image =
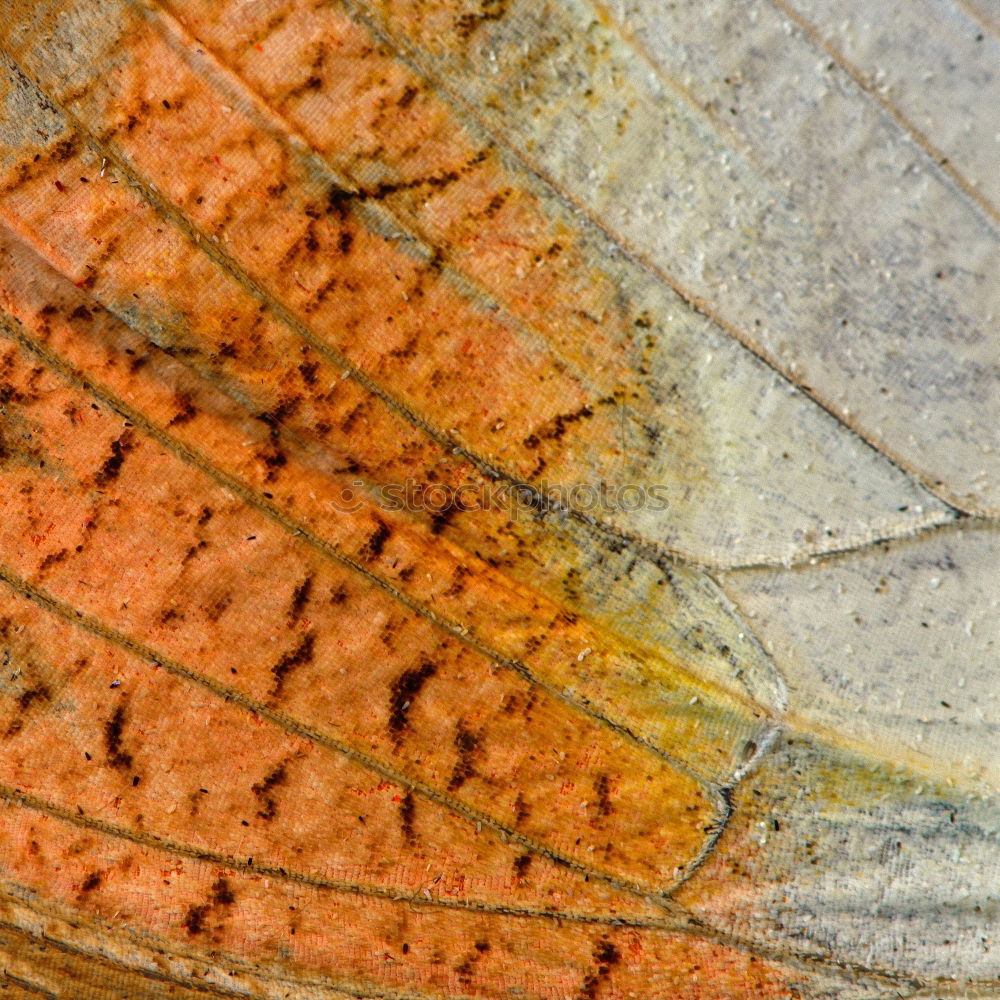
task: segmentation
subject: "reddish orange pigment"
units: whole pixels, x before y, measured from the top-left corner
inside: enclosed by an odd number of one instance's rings
[[[612,275],[592,263],[587,242],[349,10],[336,4],[171,3],[159,10],[112,0],[94,4],[14,3],[0,27],[8,127],[0,161],[0,638],[14,671],[0,689],[0,865],[5,913],[0,947],[14,990],[83,982],[93,995],[147,996],[295,992],[361,997],[787,997],[791,972],[696,923],[670,896],[711,851],[728,812],[722,781],[734,751],[759,728],[763,710],[692,675],[682,650],[649,650],[578,614],[544,573],[582,559],[559,526],[512,520],[505,510],[388,511],[373,500],[374,487],[400,481],[456,486],[607,475],[623,461],[614,429],[622,399],[640,410],[650,402],[632,376],[643,320],[617,302]]]

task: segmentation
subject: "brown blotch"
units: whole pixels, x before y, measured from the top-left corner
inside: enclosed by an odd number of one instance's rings
[[[191,398],[186,394],[180,394],[177,398],[178,411],[170,421],[167,426],[169,427],[181,425],[186,423],[193,419],[197,414],[197,410]]]
[[[611,815],[615,810],[610,798],[611,787],[608,777],[602,774],[598,776],[594,783],[594,788],[597,799],[596,804],[598,815],[602,817]]]
[[[401,743],[403,734],[408,727],[408,714],[414,700],[419,694],[427,680],[434,676],[437,670],[436,666],[425,659],[418,668],[405,671],[393,683],[390,694],[390,707],[388,727],[397,746]]]
[[[189,935],[194,936],[202,933],[205,929],[204,922],[210,908],[207,904],[198,906],[190,906],[181,925],[186,929]]]
[[[501,20],[506,15],[507,0],[479,0],[479,11],[464,13],[458,16],[455,21],[456,31],[460,38],[466,39],[484,23]]]
[[[203,539],[195,545],[189,547],[181,561],[182,565],[186,564],[198,554],[202,550],[209,546],[209,542]]]
[[[81,894],[90,892],[99,887],[102,883],[102,875],[98,872],[91,872],[86,878],[80,886],[80,890]]]
[[[18,697],[17,701],[22,717],[14,719],[9,725],[5,734],[8,738],[15,735],[23,728],[24,722],[23,715],[30,711],[35,702],[48,702],[51,698],[51,694],[48,688],[42,683],[34,687],[23,691]]]
[[[455,568],[452,578],[452,582],[444,593],[444,597],[456,597],[460,595],[464,589],[466,579],[472,575],[472,571],[467,567],[460,565]]]
[[[355,196],[353,193],[336,185],[331,185],[327,192],[327,213],[335,215],[342,219],[346,218],[350,202]]]
[[[457,724],[453,742],[458,754],[448,786],[448,791],[456,791],[468,780],[475,775],[474,761],[481,748],[481,737],[465,727],[464,722],[460,719]]]
[[[295,623],[299,618],[310,598],[313,584],[313,578],[310,574],[297,586],[293,592],[288,614],[288,621],[290,625]]]
[[[388,525],[380,519],[376,518],[377,527],[369,537],[359,554],[366,561],[372,561],[382,554],[385,544],[391,536],[392,532]]]
[[[571,425],[584,419],[588,419],[594,415],[593,407],[585,405],[575,411],[558,415],[550,421],[546,426],[525,438],[523,444],[528,447],[533,448],[538,447],[542,440],[549,440],[558,441],[565,435],[566,431]]]
[[[407,85],[404,89],[401,95],[396,102],[398,107],[402,109],[408,108],[419,93],[418,89],[411,85]]]
[[[415,811],[415,804],[413,795],[411,790],[407,790],[400,802],[399,810],[401,827],[403,835],[407,842],[411,844],[415,844],[417,839],[414,827]]]
[[[204,612],[207,619],[213,623],[217,622],[232,603],[232,595],[226,594],[204,608]]]
[[[108,763],[113,767],[120,769],[130,769],[134,759],[122,746],[122,737],[126,719],[124,707],[119,705],[110,719],[104,724],[104,737]]]
[[[311,662],[314,654],[315,633],[309,633],[302,638],[296,648],[282,657],[277,663],[272,666],[270,671],[274,678],[271,694],[274,698],[280,695],[287,676],[297,667]]]
[[[213,895],[212,900],[215,905],[222,906],[227,906],[235,903],[235,896],[226,878],[220,877],[212,886]]]
[[[134,447],[132,436],[129,431],[125,431],[118,439],[111,444],[111,454],[105,461],[94,477],[95,486],[103,487],[111,483],[118,477],[127,455]]]
[[[431,521],[431,532],[436,535],[442,533],[452,520],[455,514],[466,509],[462,506],[451,501],[446,505],[439,509],[432,511],[430,519]]]
[[[277,802],[275,797],[270,794],[273,789],[284,784],[287,776],[285,764],[282,763],[259,783],[254,784],[251,789],[253,793],[261,803],[261,809],[257,811],[257,816],[267,821],[273,819],[277,811]]]
[[[531,808],[524,799],[520,791],[516,797],[514,804],[515,820],[515,824],[521,824],[529,818],[531,813]]]
[[[618,948],[606,938],[602,938],[595,946],[592,957],[597,964],[596,972],[587,976],[581,986],[578,1000],[596,1000],[601,982],[607,978],[612,968],[620,962],[621,954]]]
[[[19,706],[22,711],[27,711],[35,701],[48,701],[51,696],[50,692],[45,685],[38,685],[38,686],[24,691],[18,698],[18,702]]]
[[[319,362],[304,362],[298,366],[298,370],[306,386],[313,387],[317,384],[318,378]]]
[[[531,854],[523,854],[514,860],[513,867],[515,879],[521,880],[525,878],[531,866],[533,860]]]
[[[266,424],[270,429],[270,437],[272,442],[277,441],[281,424],[298,409],[301,404],[301,396],[296,396],[283,399],[271,410],[256,415],[256,419]]]
[[[68,549],[63,548],[57,552],[46,555],[39,566],[39,573],[44,574],[47,570],[63,561],[68,557],[69,553]]]
[[[68,138],[58,142],[54,147],[51,155],[53,160],[57,162],[64,162],[72,157],[76,151],[76,138]]]

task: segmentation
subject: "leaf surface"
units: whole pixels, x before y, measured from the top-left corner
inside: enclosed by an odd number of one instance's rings
[[[840,12],[833,5],[465,2],[11,2],[0,30],[0,654],[1,954],[10,995],[581,998],[984,995],[997,993],[996,633],[996,197],[984,143],[994,106],[969,95],[994,85],[995,23],[966,1]],[[928,72],[944,75],[937,102],[928,98]],[[906,55],[879,71],[897,41]]]

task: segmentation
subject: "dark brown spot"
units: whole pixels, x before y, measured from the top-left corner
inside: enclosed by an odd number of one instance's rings
[[[346,217],[350,201],[355,197],[352,193],[336,185],[331,185],[327,192],[327,209],[328,213],[336,215],[342,219]]]
[[[44,573],[53,566],[61,562],[67,558],[69,554],[69,550],[64,548],[57,552],[48,554],[42,561],[39,566],[39,572]]]
[[[513,866],[515,878],[522,879],[526,876],[532,862],[532,856],[529,854],[523,854],[514,860]]]
[[[187,930],[189,935],[194,936],[202,933],[205,929],[204,922],[209,910],[209,906],[205,905],[189,907],[181,926]]]
[[[228,882],[225,878],[220,877],[212,886],[213,895],[212,898],[214,905],[227,906],[235,903],[235,896]]]
[[[197,410],[191,398],[186,394],[179,394],[177,398],[178,411],[169,422],[167,426],[176,426],[184,424],[193,419],[197,414]]]
[[[294,590],[288,614],[288,620],[291,625],[299,618],[310,598],[314,578],[310,575],[305,578]]]
[[[610,815],[614,812],[614,807],[610,799],[611,786],[608,777],[602,774],[594,781],[594,789],[597,800],[596,804],[598,815],[602,817]]]
[[[108,762],[113,767],[120,769],[130,769],[133,762],[132,756],[122,748],[122,737],[126,719],[123,705],[118,705],[110,720],[104,724],[104,736]]]
[[[274,698],[280,695],[287,676],[297,667],[311,662],[314,654],[315,634],[309,633],[304,636],[295,649],[287,653],[275,664],[271,668],[271,673],[274,677],[271,694]]]
[[[515,824],[521,824],[530,817],[531,811],[530,807],[525,801],[520,791],[516,797],[514,804],[515,820]]]
[[[581,420],[592,417],[594,413],[593,407],[585,405],[576,410],[565,414],[560,414],[547,423],[543,428],[525,438],[523,442],[527,447],[537,448],[542,440],[551,440],[558,441],[564,436],[568,427]]]
[[[318,380],[318,374],[319,366],[318,362],[304,362],[297,367],[305,385],[311,387],[315,386]]]
[[[401,827],[404,837],[411,845],[416,843],[416,836],[414,827],[415,809],[415,804],[411,789],[407,789],[400,802],[399,810]]]
[[[262,782],[254,784],[251,789],[253,793],[261,803],[261,808],[256,815],[267,821],[273,819],[277,811],[277,802],[275,797],[271,794],[274,789],[284,784],[287,776],[284,762],[264,778]]]
[[[458,754],[448,786],[448,791],[456,791],[469,779],[475,775],[474,761],[481,748],[481,740],[479,736],[466,728],[463,721],[459,720],[456,726],[456,730],[453,742]]]
[[[431,512],[431,532],[436,535],[442,533],[449,524],[456,513],[465,509],[452,501],[445,506]]]
[[[419,694],[427,680],[435,675],[437,668],[431,661],[424,660],[418,668],[405,671],[396,679],[391,688],[388,727],[397,746],[401,743],[403,733],[408,727],[408,714],[414,700]]]
[[[127,431],[111,444],[111,454],[105,461],[94,477],[95,484],[99,487],[103,487],[114,481],[119,475],[126,456],[133,448],[131,432]]]
[[[478,12],[467,12],[458,16],[455,21],[455,28],[460,38],[467,38],[483,23],[500,20],[504,17],[506,12],[507,0],[480,0]]]
[[[606,939],[602,939],[595,948],[594,955],[594,959],[601,965],[609,969],[621,961],[621,954],[618,948],[610,941]]]
[[[73,138],[67,138],[57,143],[53,149],[52,154],[52,158],[57,162],[64,162],[72,157],[76,150],[76,140]]]
[[[377,527],[369,537],[360,552],[360,556],[366,561],[372,561],[382,554],[385,544],[391,536],[392,532],[388,525],[380,519],[376,518]]]
[[[18,702],[19,706],[22,711],[27,711],[35,701],[48,701],[51,696],[48,688],[44,685],[38,685],[38,686],[24,691],[18,698]]]
[[[80,886],[80,893],[87,893],[99,887],[102,883],[102,875],[98,872],[91,872],[86,878]]]

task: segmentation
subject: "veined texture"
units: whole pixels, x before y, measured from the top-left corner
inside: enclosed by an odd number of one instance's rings
[[[998,993],[997,544],[998,435],[996,17],[967,0],[890,5],[482,0],[97,0],[7,1],[0,29],[0,963],[11,995],[444,998],[665,998],[978,996]]]

